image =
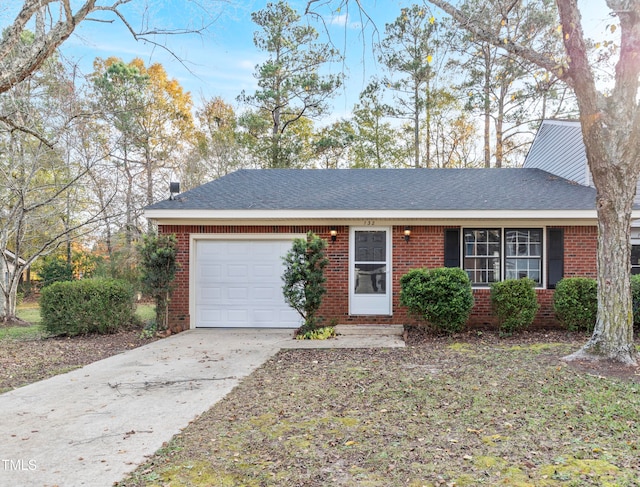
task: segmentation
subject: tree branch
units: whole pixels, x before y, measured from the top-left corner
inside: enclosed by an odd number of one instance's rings
[[[33,130],[23,126],[17,124],[10,118],[4,115],[0,115],[0,122],[7,124],[10,128],[10,132],[19,131],[25,133],[34,137],[50,149],[54,149],[54,143],[51,142],[39,133]]]
[[[152,29],[144,31],[136,31],[121,11],[121,7],[132,2],[132,0],[112,0],[106,5],[97,5],[97,0],[85,0],[74,10],[74,5],[79,2],[70,0],[25,0],[23,7],[13,22],[5,31],[0,40],[0,93],[4,93],[36,71],[74,31],[78,25],[85,20],[104,22],[113,22],[108,20],[89,17],[90,13],[109,12],[116,16],[124,25],[136,41],[143,40],[166,51],[182,64],[182,60],[163,44],[152,39],[153,36],[164,35],[178,35],[191,33],[200,34],[205,31],[215,22],[215,18],[195,29]],[[22,37],[31,21],[36,23],[36,33],[31,44],[24,42]],[[59,4],[60,16],[56,20],[49,10],[54,4]],[[209,10],[198,2],[195,2],[202,11],[208,14]],[[49,29],[45,31],[46,20],[49,24]]]
[[[473,21],[470,17],[466,16],[462,11],[453,6],[450,2],[443,0],[428,0],[429,2],[445,11],[448,14],[462,27],[481,39],[495,46],[503,49],[514,56],[520,57],[545,69],[551,72],[556,76],[572,86],[572,79],[567,69],[563,68],[562,64],[557,61],[534,50],[512,42],[508,39],[501,38],[498,34],[494,33]]]

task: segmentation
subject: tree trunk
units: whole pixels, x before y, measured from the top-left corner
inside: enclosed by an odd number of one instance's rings
[[[563,28],[565,48],[570,60],[569,68],[580,111],[581,127],[589,166],[597,192],[596,203],[598,218],[598,311],[594,333],[586,345],[566,359],[603,358],[630,365],[637,365],[637,354],[633,340],[633,312],[630,288],[630,223],[637,182],[640,175],[640,148],[639,141],[640,119],[637,114],[638,72],[638,42],[640,38],[640,25],[637,15],[618,4],[618,15],[622,31],[619,60],[616,66],[616,82],[609,97],[603,97],[596,90],[594,77],[590,65],[576,1],[556,0]],[[615,3],[609,0],[608,5]]]
[[[431,149],[431,141],[432,137],[431,130],[431,103],[430,80],[431,79],[427,78],[426,85],[426,123],[425,121],[426,129],[426,149],[425,153],[426,167],[428,168],[432,167],[432,159],[433,157]],[[437,148],[437,142],[436,145]]]
[[[496,137],[495,154],[495,168],[501,168],[503,160],[504,150],[503,130],[504,124],[504,99],[506,95],[506,91],[504,85],[501,90],[500,99],[498,102],[498,111],[495,122]]]
[[[419,97],[418,86],[419,85],[415,84],[414,89],[414,103],[415,101],[414,110],[414,167],[419,169],[420,165],[420,129],[419,125],[420,121],[419,116]]]
[[[3,270],[8,273],[8,282],[6,282],[6,287],[0,302],[0,318],[5,322],[16,318],[17,296],[19,277],[23,270],[23,266],[18,266],[12,270],[6,269]],[[1,276],[4,280],[4,271]]]
[[[616,183],[616,177],[610,175],[615,171],[609,171],[609,176],[600,181],[597,198],[598,218],[598,246],[597,255],[598,277],[598,311],[596,324],[592,337],[580,350],[565,358],[569,360],[604,358],[631,365],[636,365],[636,352],[633,340],[633,313],[630,283],[630,229],[633,194],[625,194],[622,187]]]
[[[149,146],[149,139],[148,135],[145,146],[146,182],[146,200],[147,205],[151,205],[154,201],[154,194],[153,196],[154,188],[154,178],[153,180],[154,172],[154,166]],[[153,223],[150,219],[147,222],[147,233],[149,234],[153,233],[154,229]]]
[[[484,168],[490,168],[490,160],[491,156],[490,145],[490,137],[491,107],[490,103],[491,83],[491,50],[489,44],[483,44],[482,48],[485,62],[484,81],[483,93],[484,95]]]

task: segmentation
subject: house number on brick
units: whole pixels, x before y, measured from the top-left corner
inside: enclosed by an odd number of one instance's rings
[[[363,226],[375,226],[375,220],[364,220]]]

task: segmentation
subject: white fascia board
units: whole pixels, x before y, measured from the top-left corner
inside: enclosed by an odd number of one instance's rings
[[[590,210],[178,210],[154,209],[145,211],[145,217],[163,225],[248,223],[253,224],[261,222],[285,221],[290,222],[308,222],[313,221],[319,224],[327,221],[380,220],[409,221],[419,221],[440,223],[457,221],[496,220],[526,220],[567,222],[572,221],[583,224],[594,224],[597,220],[596,210]]]

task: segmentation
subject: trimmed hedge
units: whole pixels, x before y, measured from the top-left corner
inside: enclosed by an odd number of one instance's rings
[[[426,269],[412,269],[400,279],[401,290],[400,299],[400,304],[407,307],[410,313],[424,320],[440,331],[451,334],[462,330],[468,320],[474,303],[471,282],[466,272],[459,268],[444,268]]]
[[[592,332],[596,323],[597,311],[597,284],[596,279],[581,277],[562,278],[557,284],[553,299],[553,307],[559,321],[571,331],[581,331]],[[635,317],[635,305],[634,307],[634,319]]]
[[[501,333],[510,334],[525,329],[530,326],[534,319],[539,308],[535,288],[535,282],[529,278],[522,278],[520,279],[510,279],[492,284],[490,290],[490,295],[493,311],[497,318]]]
[[[127,281],[111,279],[85,279],[77,281],[55,283],[43,289],[40,301],[42,324],[47,332],[53,335],[65,335],[70,336],[90,334],[94,333],[103,334],[113,333],[134,321],[134,289]]]

